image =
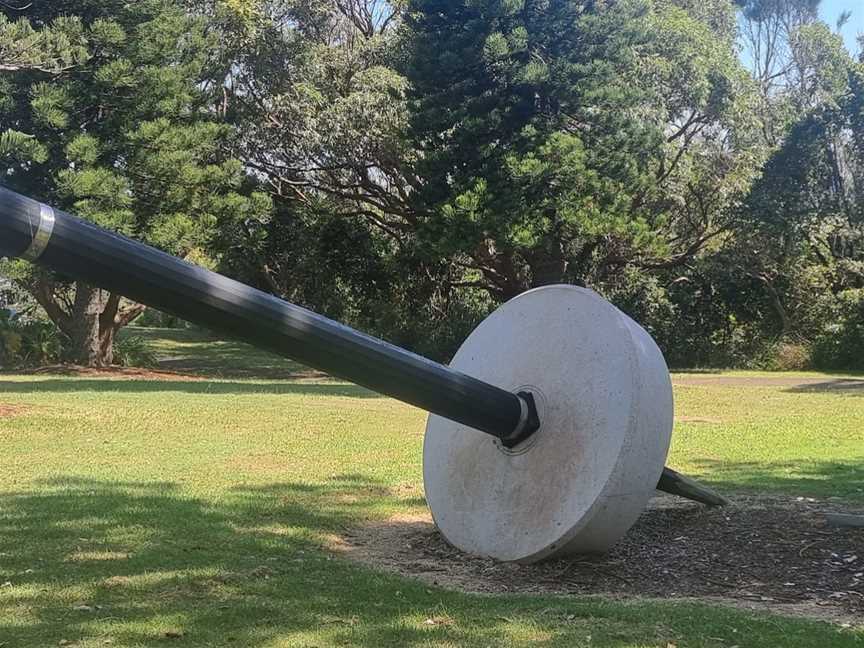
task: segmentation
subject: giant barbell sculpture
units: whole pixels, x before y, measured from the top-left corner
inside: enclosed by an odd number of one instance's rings
[[[670,375],[660,351],[646,330],[593,291],[568,285],[554,285],[531,290],[502,305],[477,327],[460,348],[448,368],[245,285],[106,230],[0,187],[0,256],[21,257],[358,384],[430,412],[424,442],[423,467],[426,498],[436,525],[451,544],[465,551],[502,560],[528,562],[575,553],[605,551],[633,525],[656,488],[715,506],[725,501],[718,494],[664,466],[672,432],[673,406]]]

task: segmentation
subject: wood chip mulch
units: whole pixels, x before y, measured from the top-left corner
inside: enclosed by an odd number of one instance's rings
[[[625,538],[609,554],[528,565],[507,564],[467,555],[449,546],[427,518],[399,519],[350,531],[336,549],[351,558],[444,586],[471,591],[498,592],[598,594],[632,597],[720,600],[740,607],[770,609],[864,626],[864,529],[831,527],[826,523],[824,512],[864,513],[862,507],[835,500],[818,501],[806,498],[735,497],[732,506],[711,509],[669,496],[657,497]]]

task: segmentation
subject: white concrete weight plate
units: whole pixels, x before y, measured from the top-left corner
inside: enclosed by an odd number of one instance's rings
[[[511,391],[529,390],[534,394],[542,427],[531,437],[508,451],[496,438],[435,415],[429,415],[424,444],[424,478],[426,497],[436,525],[451,544],[464,551],[505,561],[529,562],[576,553],[605,551],[624,535],[646,506],[662,473],[672,431],[673,409],[671,382],[662,354],[648,333],[626,315],[591,290],[557,284],[529,291],[504,304],[479,325],[460,348],[450,365],[457,370]]]

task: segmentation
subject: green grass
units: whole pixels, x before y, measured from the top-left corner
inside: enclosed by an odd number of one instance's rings
[[[172,332],[169,339],[151,331],[145,333],[174,364],[224,377],[202,381],[133,381],[45,376],[0,376],[0,404],[25,408],[0,422],[0,647],[87,646],[370,646],[580,646],[627,648],[668,647],[864,647],[863,631],[687,603],[610,601],[599,598],[465,595],[432,587],[350,564],[326,551],[331,537],[356,524],[424,510],[420,464],[424,413],[351,385],[327,380],[268,380],[251,378],[260,362],[264,375],[298,373],[301,368],[236,344],[203,340],[194,332]],[[730,492],[757,488],[790,495],[837,496],[864,502],[864,396],[827,393],[798,393],[780,388],[689,386],[677,388],[677,413],[716,421],[678,424],[670,464]]]
[[[670,465],[683,472],[693,475],[722,490],[763,492],[818,497],[840,497],[855,501],[864,501],[864,389],[836,392],[777,386],[759,386],[677,385],[676,390],[676,418],[694,417],[702,420],[697,422],[679,420],[676,424],[669,460]],[[777,374],[761,374],[772,378]]]

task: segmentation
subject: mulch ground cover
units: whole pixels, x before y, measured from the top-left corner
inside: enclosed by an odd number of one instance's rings
[[[350,557],[440,585],[481,592],[564,593],[721,600],[746,607],[768,607],[821,618],[864,624],[864,529],[834,527],[827,524],[824,512],[863,513],[862,508],[836,501],[817,501],[808,498],[736,497],[732,506],[708,508],[664,495],[657,498],[623,540],[607,554],[525,565],[508,564],[467,555],[449,546],[427,518],[399,519],[350,531],[343,539],[342,550]]]

